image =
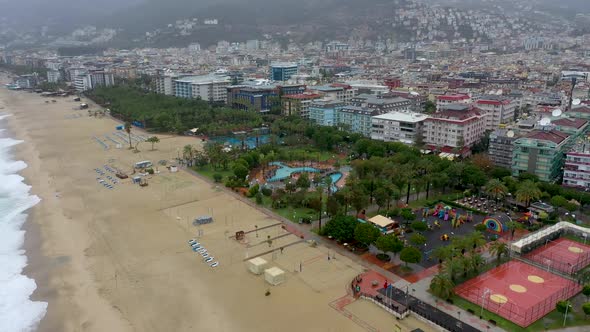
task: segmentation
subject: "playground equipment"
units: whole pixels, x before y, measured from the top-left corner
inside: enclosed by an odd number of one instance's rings
[[[451,237],[447,234],[444,234],[440,236],[441,241],[448,241],[450,238]]]
[[[506,223],[509,219],[509,217],[504,215],[496,215],[494,216],[486,217],[483,221],[482,223],[487,226],[488,231],[495,233],[500,234],[507,231],[509,229],[506,225]]]

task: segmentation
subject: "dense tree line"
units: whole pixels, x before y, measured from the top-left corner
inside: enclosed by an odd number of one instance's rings
[[[89,92],[88,96],[98,103],[110,109],[113,115],[129,121],[140,121],[149,129],[160,132],[173,132],[180,133],[192,128],[199,128],[200,133],[211,136],[226,135],[234,131],[248,130],[260,126],[263,122],[260,114],[229,109],[228,108],[211,106],[208,102],[202,100],[179,98],[142,91],[136,88],[122,85],[123,86],[101,87]]]

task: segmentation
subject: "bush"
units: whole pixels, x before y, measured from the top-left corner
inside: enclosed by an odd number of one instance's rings
[[[263,196],[259,191],[256,195],[256,202],[258,205],[262,205],[263,201]]]
[[[219,183],[221,183],[223,179],[223,175],[218,173],[217,173],[213,174],[213,176],[214,182]]]
[[[481,232],[485,232],[487,230],[487,226],[484,224],[480,224],[482,223],[475,225],[475,230]]]
[[[422,232],[428,229],[428,225],[424,222],[420,221],[416,221],[411,224],[411,228],[415,230],[415,231]]]
[[[147,170],[146,168],[146,172],[151,175],[155,174],[154,173],[154,170],[152,168],[148,168]]]
[[[272,194],[272,190],[270,188],[264,187],[261,189],[261,193],[265,196],[270,197]]]
[[[381,261],[386,262],[390,260],[390,259],[389,255],[381,253],[380,253],[376,255],[377,259],[379,259]]]
[[[398,217],[400,215],[401,211],[399,208],[396,208],[392,210],[388,212],[387,212],[386,216],[391,218],[394,217]]]
[[[253,197],[257,195],[259,191],[259,184],[256,184],[250,188],[248,193],[248,197]]]

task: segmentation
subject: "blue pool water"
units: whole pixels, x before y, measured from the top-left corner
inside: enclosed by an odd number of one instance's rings
[[[332,193],[334,193],[338,191],[338,187],[336,185],[337,182],[342,178],[343,174],[339,172],[338,172],[328,175],[331,177],[332,181],[332,183],[330,189]]]
[[[313,173],[317,173],[321,172],[318,169],[310,167],[299,167],[293,168],[286,165],[280,162],[272,162],[268,164],[274,166],[280,166],[276,171],[275,175],[268,180],[268,182],[275,182],[283,180],[288,178],[294,173],[299,173],[306,172]]]
[[[241,139],[234,137],[228,137],[222,136],[224,137],[215,137],[210,140],[217,142],[224,144],[228,144],[236,147],[240,147],[242,143]],[[253,136],[245,138],[244,142],[245,146],[249,149],[256,149],[256,138],[257,137]],[[270,135],[260,135],[258,138],[258,145],[268,144],[270,140]]]

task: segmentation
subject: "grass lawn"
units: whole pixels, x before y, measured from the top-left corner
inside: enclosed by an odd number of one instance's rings
[[[222,175],[223,177],[222,183],[224,183],[227,178],[228,177],[234,175],[233,171],[231,171],[231,167],[228,167],[228,170],[218,169],[217,170],[212,168],[211,165],[206,165],[202,167],[193,167],[192,169],[200,174],[209,178],[214,181],[213,175],[217,173]]]
[[[540,319],[526,328],[523,328],[500,316],[484,309],[483,312],[483,319],[487,321],[491,319],[495,321],[498,326],[507,331],[537,332],[546,330],[544,325],[546,324],[547,329],[559,329],[564,327],[563,324],[564,315],[555,310],[546,315],[544,318]],[[590,321],[587,320],[581,308],[574,307],[573,313],[568,313],[568,318],[565,327],[569,327],[582,326],[590,324]],[[452,300],[453,304],[465,310],[471,309],[477,317],[481,311],[481,307],[466,300],[458,296],[453,296]]]
[[[272,202],[270,197],[263,196],[263,203],[261,206],[270,210],[278,214],[283,217],[288,219],[294,222],[299,222],[300,218],[304,218],[305,217],[313,219],[318,215],[317,211],[307,208],[293,208],[289,207],[280,209],[274,209],[270,206],[272,206]],[[249,198],[254,202],[256,201],[255,197]],[[325,218],[324,221],[327,222],[328,218]]]

